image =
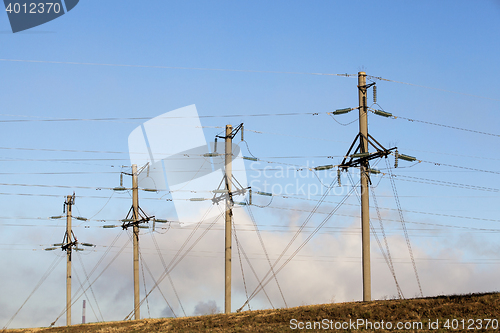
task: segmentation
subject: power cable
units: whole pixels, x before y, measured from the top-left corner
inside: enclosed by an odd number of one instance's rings
[[[257,224],[251,208],[247,200],[247,206],[249,214],[250,217],[254,226],[254,229],[258,237],[260,243],[263,250],[271,271],[282,298],[284,303],[285,307],[288,308],[287,302],[286,301],[282,290],[272,265],[266,248],[261,234]]]
[[[287,259],[274,273],[277,274],[289,263],[316,234],[336,212],[349,197],[353,193],[354,187],[348,193],[342,200],[327,216],[316,228],[306,239]],[[263,286],[267,285],[272,279],[272,276],[263,283],[262,288],[256,288],[252,294],[251,294],[250,298],[246,300],[242,307],[237,311],[239,311],[253,298],[262,290]],[[274,266],[277,264],[288,248],[288,246],[280,255],[280,256],[275,262]],[[269,275],[269,271],[264,278],[265,279]]]
[[[405,237],[410,256],[415,275],[418,285],[421,297],[423,297],[423,294],[417,269],[408,233],[404,219],[395,184],[394,179],[392,176],[392,170],[389,163],[386,158],[387,169],[388,168],[392,187],[401,222]]]
[[[236,229],[234,223],[232,223],[235,240],[236,244],[237,250],[240,266],[242,277],[244,288],[245,293],[245,297],[248,298],[248,294],[245,276],[243,266],[242,260],[241,258],[240,243],[238,239]],[[248,308],[250,312],[251,311],[250,304],[248,304]]]
[[[23,303],[19,308],[9,320],[3,328],[3,330],[6,330],[24,306],[33,295],[48,277],[52,272],[63,257],[61,257],[57,256],[54,260],[49,266],[45,273],[44,273],[35,287]]]
[[[162,296],[175,318],[177,318],[177,316],[174,311],[164,294],[159,286],[158,285],[158,290]],[[155,280],[153,275],[147,264],[141,254],[141,262],[143,262],[147,269],[149,274],[153,281],[154,282],[156,283],[156,280]],[[145,292],[147,293],[146,286],[144,283],[145,288]],[[149,301],[148,303],[148,314],[149,312]],[[144,276],[143,274],[143,278],[144,280]]]
[[[80,286],[83,290],[83,285],[79,276],[78,272],[75,269],[74,271],[75,275]],[[88,302],[93,313],[97,321],[97,322],[101,321],[97,315],[93,307],[91,302],[90,301]],[[84,294],[88,301],[89,298],[86,292],[84,292]],[[67,309],[66,310],[67,312]]]
[[[140,261],[141,265],[142,276],[144,288],[144,292],[147,293],[146,280],[145,281],[144,266],[144,259],[139,248],[139,255],[141,259]],[[150,299],[146,298],[146,301],[148,313],[148,317],[151,318],[149,302],[149,300]],[[158,289],[159,290],[160,290],[159,286]],[[148,270],[149,272],[149,269]]]
[[[383,78],[369,75],[366,75],[367,79],[374,80],[379,80],[389,82],[413,86],[421,88],[429,89],[444,92],[463,95],[466,96],[478,98],[487,99],[495,101],[500,101],[499,99],[495,99],[493,98],[476,95],[460,92],[453,91],[444,89],[426,86],[410,83],[393,80]]]
[[[390,249],[388,243],[388,242],[379,208],[378,209],[378,204],[374,189],[371,186],[371,191],[373,200],[376,208],[377,216],[379,221],[380,227],[384,239],[385,247],[386,245],[387,256],[386,260],[391,269],[392,274],[395,282],[398,293],[401,299],[405,299],[402,291],[397,280],[391,254],[390,253]]]
[[[102,322],[104,322],[104,318],[101,311],[96,297],[94,291],[92,287],[90,285],[90,290],[96,304]],[[76,256],[79,260],[85,275],[86,279],[85,281],[88,282],[89,280],[89,275],[88,275],[86,270],[82,259],[79,254]],[[99,318],[96,314],[94,310],[91,302],[88,303],[90,304],[92,311],[93,311],[96,318],[99,322]],[[83,285],[80,281],[81,289],[83,289]],[[87,299],[89,299],[88,296]]]
[[[414,119],[412,119],[400,116],[394,116],[391,118],[398,119],[404,119],[411,122],[415,122],[422,123],[430,125],[443,127],[458,130],[465,131],[473,133],[480,134],[497,137],[500,137],[500,134],[496,134],[480,131],[463,128],[459,127],[442,124],[426,121]]]
[[[258,283],[258,286],[262,286],[262,290],[264,293],[270,305],[274,310],[275,308],[267,292],[262,284],[262,280],[260,279],[259,279],[258,275],[255,270],[250,260],[251,259],[258,259],[256,258],[249,258],[246,253],[244,249],[242,244],[240,242],[240,250],[244,257],[254,276]],[[249,302],[248,305],[250,307]]]
[[[217,217],[203,232],[184,253],[176,262],[175,260],[180,254],[180,253],[187,244],[187,243],[198,229],[205,217],[211,211],[212,205],[204,215],[200,221],[190,234],[188,238],[177,252],[176,254],[167,267],[170,269],[163,272],[163,273],[151,289],[146,295],[147,298],[157,286],[158,288],[158,284],[162,282],[165,277],[181,262],[197,243],[201,240],[217,221],[221,218],[222,214],[219,214]],[[126,321],[132,314],[135,311],[133,309],[125,318]],[[143,298],[140,303],[139,306],[144,302],[145,298]]]
[[[120,249],[112,259],[105,267],[101,272],[89,285],[86,289],[85,288],[82,294],[81,294],[77,297],[73,297],[74,301],[73,299],[71,306],[73,306],[83,294],[83,293],[91,287],[102,275],[110,266],[116,259],[126,247],[129,243],[129,241],[128,241],[126,242],[125,242],[121,249]],[[66,311],[66,306],[65,308],[55,320],[51,323],[50,327],[52,327],[57,321]],[[92,275],[93,270],[90,275]]]
[[[391,256],[387,239],[378,207],[376,199],[374,201],[380,225],[386,248],[386,250],[384,251],[372,222],[370,218],[370,227],[378,245],[383,257],[386,262],[395,282],[396,287],[399,298],[402,299],[404,298],[402,291],[397,280],[394,267]],[[349,180],[353,186],[351,187],[355,188],[354,184],[354,180],[352,178],[350,173],[347,173]],[[355,193],[359,203],[361,204],[361,199],[356,188]],[[374,195],[373,189],[370,185],[372,191],[372,195]]]
[[[356,119],[348,123],[342,123],[337,120],[336,117],[334,117],[330,112],[326,113],[336,122],[340,125],[343,126],[347,126],[352,124],[358,121],[358,119]]]
[[[164,271],[167,271],[168,269],[164,259],[157,242],[153,232],[152,234],[151,232],[151,236],[156,249],[158,254],[160,258],[160,260],[164,268]],[[170,274],[167,274],[168,276],[169,281],[179,304],[184,315],[185,316],[187,316],[179,296],[172,279]],[[172,312],[174,311],[171,308]]]
[[[493,171],[481,169],[474,168],[461,166],[454,165],[437,162],[430,161],[420,160],[421,162],[426,163],[433,164],[437,166],[446,166],[450,167],[457,168],[474,171],[481,172],[496,174],[500,174],[500,172],[498,171]]]
[[[417,177],[408,176],[402,175],[392,174],[391,178],[392,177],[397,180],[400,180],[425,184],[429,184],[434,185],[452,187],[459,188],[476,190],[494,192],[500,192],[500,189],[473,185],[464,184],[444,181]]]
[[[0,61],[6,62],[43,64],[57,64],[72,65],[89,66],[112,67],[134,68],[155,69],[193,70],[200,71],[231,72],[252,73],[275,74],[302,75],[325,76],[350,77],[357,77],[359,74],[344,74],[332,73],[310,72],[278,71],[262,70],[235,69],[213,68],[187,67],[174,66],[148,65],[117,64],[103,63],[74,62],[62,61],[33,60],[23,59],[0,59]],[[366,78],[370,80],[377,80],[401,84],[456,94],[473,97],[487,99],[496,101],[500,101],[499,99],[497,99],[448,90],[399,81],[384,78],[377,76],[367,75]]]
[[[278,71],[260,70],[236,69],[210,68],[189,67],[169,66],[140,65],[122,64],[97,63],[77,62],[54,61],[38,60],[14,59],[0,59],[0,61],[8,62],[29,63],[34,63],[41,64],[39,63],[52,64],[77,65],[90,66],[118,67],[133,68],[165,69],[188,70],[208,71],[227,72],[261,73],[270,74],[283,74],[304,75],[327,76],[352,77],[357,77],[357,74],[337,74],[331,73],[309,72]]]

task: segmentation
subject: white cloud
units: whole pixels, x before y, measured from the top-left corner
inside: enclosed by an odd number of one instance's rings
[[[360,300],[362,296],[361,265],[361,249],[358,220],[351,218],[350,222],[341,224],[345,227],[340,233],[333,229],[318,233],[277,276],[282,291],[289,307],[307,304]],[[480,243],[480,236],[475,236],[465,248],[462,237],[452,237],[435,248],[424,246],[434,240],[413,242],[413,250],[424,295],[429,296],[445,294],[490,291],[498,289],[497,277],[499,272],[497,265],[479,265],[475,263],[461,263],[468,260],[460,250]],[[187,315],[201,314],[200,309],[208,306],[224,308],[224,242],[223,223],[216,224],[172,272],[171,278]],[[3,283],[0,291],[2,295],[0,321],[4,325],[27,297],[55,256],[44,251],[29,252],[13,251],[9,255],[0,257],[0,264],[8,269],[0,272]],[[92,287],[105,320],[123,320],[133,307],[132,256],[130,243]],[[65,305],[65,262],[64,257],[56,269],[20,312],[10,327],[48,326],[59,314]],[[414,298],[419,292],[403,234],[393,229],[388,238],[398,280],[405,296]],[[255,232],[248,231],[252,222],[248,217],[236,211],[237,236],[259,277],[262,278],[269,268],[260,243]],[[374,299],[392,298],[397,294],[393,278],[372,237],[372,294]],[[164,235],[154,234],[167,265],[191,232],[191,228],[171,228]],[[261,233],[272,263],[292,238],[293,232],[278,232],[271,228],[262,228]],[[141,234],[141,249],[144,261],[157,279],[162,273],[163,268],[151,235]],[[233,241],[233,296],[232,307],[233,311],[240,307],[246,299],[236,243]],[[172,313],[157,290],[141,308],[142,317],[172,316]],[[280,211],[278,216],[271,215],[266,222],[271,225],[282,224],[289,227],[278,229],[294,231],[303,220],[304,215],[295,211]],[[159,284],[177,316],[184,315],[167,278]],[[272,279],[265,289],[274,307],[285,307],[276,282]],[[117,253],[128,237],[123,234],[91,278],[95,278]],[[107,248],[99,247],[99,251],[81,255],[88,274]],[[94,243],[108,245],[121,230],[101,230]],[[242,255],[247,291],[252,292],[257,286],[257,281]],[[250,303],[252,309],[272,307],[262,291]],[[87,295],[87,322],[96,320],[89,305],[97,309],[89,289]],[[301,234],[285,256],[284,260],[308,237],[311,228],[305,233]],[[80,322],[82,297],[73,307],[73,323]],[[81,280],[85,278],[79,261],[75,257],[73,264]],[[144,273],[148,290],[154,285],[146,269]],[[486,250],[476,250],[477,255],[488,254],[496,248],[492,245]],[[186,250],[206,227],[205,223],[191,240]],[[340,223],[334,218],[325,225],[331,227]],[[79,288],[74,273],[73,292]],[[145,295],[141,272],[141,296]],[[64,325],[64,314],[56,325]],[[318,220],[311,220],[312,225],[317,225]],[[33,231],[27,239],[35,236]]]

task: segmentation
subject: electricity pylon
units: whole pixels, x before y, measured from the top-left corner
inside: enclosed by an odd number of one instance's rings
[[[215,140],[214,153],[205,154],[205,156],[210,157],[218,156],[216,151],[217,147],[217,138],[225,139],[225,175],[219,186],[219,188],[213,191],[215,194],[211,201],[215,204],[224,199],[225,199],[225,292],[224,305],[225,313],[231,313],[231,283],[232,265],[231,261],[232,255],[232,219],[233,215],[232,208],[234,204],[233,196],[244,194],[248,188],[243,188],[233,176],[232,171],[232,162],[233,158],[232,145],[232,140],[240,130],[241,132],[241,137],[243,141],[243,123],[234,128],[230,124],[226,125],[225,135],[223,136],[217,135]],[[225,189],[219,189],[223,181]],[[233,184],[235,188],[233,191]]]
[[[75,194],[71,195],[68,195],[64,204],[64,211],[66,214],[66,231],[62,243],[54,244],[54,246],[59,246],[64,251],[66,251],[67,260],[66,281],[66,325],[71,326],[71,299],[72,265],[72,250],[79,251],[84,251],[76,245],[80,244],[84,246],[92,247],[95,245],[88,243],[79,243],[76,237],[72,231],[72,207],[75,202]],[[85,221],[88,219],[81,217],[74,217],[79,220]],[[44,249],[48,251],[57,249],[57,247],[53,247]],[[52,219],[58,219],[64,216],[53,216]]]
[[[369,194],[370,174],[376,174],[381,172],[371,168],[369,163],[371,160],[383,157],[387,158],[395,149],[396,167],[398,158],[409,161],[415,161],[415,158],[407,155],[399,154],[396,147],[388,149],[384,148],[379,142],[368,133],[368,110],[372,111],[374,114],[386,117],[392,117],[390,113],[380,110],[369,109],[367,102],[367,90],[376,84],[374,82],[367,85],[366,80],[367,76],[365,72],[358,72],[358,94],[359,106],[355,108],[340,109],[333,112],[334,115],[346,113],[359,108],[359,131],[342,162],[338,167],[339,181],[341,171],[346,171],[352,166],[360,169],[361,209],[362,253],[363,301],[371,301],[371,278],[370,255],[370,227],[369,204]],[[374,103],[376,103],[376,90],[374,90]],[[373,152],[369,152],[370,146],[376,150]],[[334,166],[327,166],[322,169],[330,168]]]
[[[134,317],[136,320],[140,319],[140,290],[139,285],[140,281],[139,274],[139,230],[142,226],[140,224],[149,222],[153,216],[147,216],[139,206],[138,187],[138,175],[144,168],[148,167],[148,163],[139,170],[137,170],[137,164],[132,164],[132,174],[122,173],[120,179],[121,177],[120,187],[113,188],[116,191],[123,191],[128,189],[123,186],[123,174],[132,176],[132,205],[125,219],[122,219],[122,229],[125,230],[132,226],[133,248],[133,269],[134,291]]]

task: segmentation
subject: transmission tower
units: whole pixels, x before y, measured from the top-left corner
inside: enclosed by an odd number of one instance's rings
[[[73,249],[76,251],[83,251],[83,249],[78,247],[78,244],[89,247],[93,247],[95,245],[88,243],[79,243],[76,237],[72,231],[72,207],[75,202],[75,194],[71,195],[68,195],[64,204],[63,213],[66,213],[66,231],[62,243],[53,244],[54,247],[47,248],[44,250],[49,251],[54,250],[60,247],[62,251],[66,251],[67,260],[66,281],[66,325],[71,326],[71,290],[72,268],[72,253]],[[81,217],[74,217],[74,218],[85,222],[88,219]],[[50,219],[58,219],[65,216],[54,216]]]
[[[241,131],[241,139],[243,142],[243,123],[234,128],[230,124],[226,125],[225,136],[217,135],[215,139],[214,149],[213,153],[204,154],[205,157],[211,157],[220,156],[217,152],[217,138],[225,139],[225,150],[224,154],[225,158],[225,174],[218,188],[213,191],[214,195],[211,201],[216,204],[225,199],[225,298],[224,305],[225,313],[231,313],[231,280],[232,268],[231,264],[232,252],[232,223],[233,213],[232,209],[234,204],[233,197],[239,195],[244,194],[248,188],[244,188],[234,177],[232,173],[232,162],[233,158],[232,145],[233,138]],[[224,182],[224,189],[220,188]]]
[[[132,174],[122,172],[120,176],[120,187],[113,188],[116,191],[120,191],[131,190],[123,187],[123,174],[132,176],[132,205],[125,219],[122,219],[122,229],[125,230],[132,226],[133,248],[133,269],[134,291],[134,317],[136,320],[140,319],[140,290],[139,285],[140,281],[139,274],[139,228],[150,228],[147,226],[141,226],[142,223],[148,223],[155,216],[149,216],[139,207],[138,186],[138,176],[149,164],[144,165],[139,171],[137,168],[137,164],[132,164]],[[116,226],[108,226],[112,228]]]
[[[339,109],[331,113],[334,115],[344,114],[356,109],[359,109],[359,131],[340,165],[338,165],[338,177],[340,186],[340,175],[342,171],[348,171],[349,168],[359,168],[360,172],[361,208],[362,250],[362,269],[363,291],[363,301],[371,301],[371,278],[370,255],[370,226],[369,203],[369,183],[371,185],[370,174],[377,174],[381,171],[370,168],[370,161],[383,157],[387,158],[390,154],[394,154],[396,159],[396,168],[399,159],[415,162],[416,158],[407,155],[399,154],[396,147],[388,149],[384,148],[368,131],[368,110],[377,115],[385,117],[392,117],[392,114],[381,110],[370,109],[367,104],[367,92],[370,87],[374,87],[373,96],[375,105],[377,96],[375,82],[367,84],[366,79],[367,76],[365,72],[358,72],[358,94],[359,106],[354,108]],[[329,165],[315,168],[317,170],[324,170],[333,168],[333,165]],[[369,151],[370,145],[374,149],[373,153]]]

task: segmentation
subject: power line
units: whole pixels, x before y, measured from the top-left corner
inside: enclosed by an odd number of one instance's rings
[[[279,71],[259,70],[235,69],[209,68],[190,67],[168,66],[139,65],[123,64],[96,63],[76,62],[51,61],[39,60],[10,59],[9,59],[0,59],[0,61],[9,62],[39,63],[58,64],[73,65],[96,66],[116,67],[137,68],[164,69],[192,70],[207,71],[230,72],[260,73],[273,74],[282,74],[305,75],[328,76],[351,77],[356,76],[356,74],[336,74],[330,73],[308,72]]]
[[[9,320],[3,329],[6,329],[11,323],[31,297],[38,289],[44,282],[52,272],[57,266],[57,264],[61,261],[63,257],[62,256],[60,257],[56,257],[47,270],[42,276],[37,284],[30,294],[29,294],[27,298],[20,307],[15,313]]]
[[[369,75],[367,75],[367,79],[378,80],[407,85],[428,89],[440,91],[449,93],[458,94],[471,97],[486,99],[496,101],[500,101],[500,99],[498,99],[487,97],[471,94],[460,92],[453,91],[440,88],[431,87],[427,86],[410,83],[399,81],[387,79],[380,77],[373,76]]]
[[[101,63],[76,62],[60,61],[35,60],[19,59],[0,59],[0,61],[7,62],[23,63],[50,64],[76,65],[87,66],[117,67],[130,68],[161,69],[188,70],[204,71],[225,72],[257,73],[270,74],[308,75],[319,76],[355,77],[358,75],[356,74],[344,74],[332,73],[310,72],[282,71],[260,70],[238,69],[211,68],[189,67],[176,66],[146,65],[119,64]],[[377,76],[367,75],[366,78],[372,80],[377,80],[401,84],[456,94],[473,97],[499,101],[499,99],[497,99],[443,89],[399,81],[384,78]]]
[[[116,154],[123,154],[127,153],[128,155],[128,152],[106,151],[84,150],[64,149],[60,149],[38,148],[34,148],[14,147],[0,147],[1,150],[15,150],[30,151],[34,151],[55,152],[60,152],[81,153],[95,153]]]
[[[419,161],[425,163],[433,164],[437,166],[445,166],[450,167],[457,168],[474,171],[488,173],[496,174],[500,174],[500,172],[499,171],[495,171],[480,169],[468,167],[454,165],[437,162],[428,161],[422,160]]]
[[[391,173],[390,177],[399,180],[414,182],[418,183],[436,185],[441,186],[454,187],[459,188],[476,190],[494,192],[500,192],[500,189],[465,184],[436,180],[409,176],[392,174]],[[408,178],[406,179],[399,179],[401,178]]]
[[[107,121],[130,120],[149,120],[155,117],[110,117],[108,118],[64,118],[42,119],[26,119],[4,120],[0,120],[0,123],[12,123],[35,122],[66,122],[89,121]],[[287,116],[293,116],[310,115],[315,116],[319,113],[307,112],[294,112],[292,113],[272,113],[250,114],[242,114],[220,115],[199,115],[195,117],[180,117],[182,116],[174,117],[165,117],[169,119],[186,118],[230,118],[253,117],[264,117]]]
[[[431,125],[436,126],[458,130],[470,132],[478,134],[488,135],[489,136],[500,137],[500,134],[494,134],[486,132],[468,129],[454,126],[436,123],[431,122],[427,121],[412,119],[400,116],[394,116],[391,118],[396,119],[404,119],[411,122],[415,122],[427,124]]]
[[[397,191],[394,180],[394,177],[392,177],[392,170],[390,167],[388,160],[386,160],[387,168],[388,166],[390,176],[391,184],[393,191],[400,219],[403,229],[406,241],[410,256],[415,275],[421,296],[423,297],[423,293],[414,257],[412,248],[403,214]]]

